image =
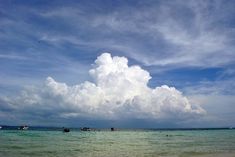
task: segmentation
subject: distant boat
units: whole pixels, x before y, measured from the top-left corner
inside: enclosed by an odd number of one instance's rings
[[[28,130],[29,127],[25,125],[23,126],[21,126],[17,129],[20,130]]]
[[[63,128],[63,132],[70,132],[70,129],[68,128]]]
[[[85,127],[81,128],[81,131],[90,131],[92,130],[88,127]]]
[[[0,129],[2,129],[2,126],[0,126]]]

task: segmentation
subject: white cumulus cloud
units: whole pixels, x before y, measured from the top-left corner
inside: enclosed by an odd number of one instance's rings
[[[132,66],[128,66],[128,59],[124,57],[112,56],[108,53],[103,53],[96,59],[92,69],[89,72],[94,81],[92,82],[87,81],[81,84],[70,86],[65,83],[56,82],[51,76],[47,78],[43,86],[39,87],[32,87],[24,90],[18,97],[10,99],[4,99],[7,104],[11,105],[13,109],[21,111],[26,111],[43,114],[44,113],[54,114],[63,117],[93,117],[107,119],[138,118],[136,119],[154,119],[177,118],[182,119],[192,116],[204,114],[206,111],[199,106],[190,104],[189,100],[179,91],[173,87],[165,85],[159,87],[153,88],[148,87],[148,82],[151,78],[149,72],[136,65]]]

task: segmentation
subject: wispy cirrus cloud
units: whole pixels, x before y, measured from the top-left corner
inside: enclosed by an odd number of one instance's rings
[[[44,41],[49,44],[53,44],[53,46],[61,47],[65,44],[69,44],[77,48],[95,50],[100,49],[110,51],[116,51],[126,55],[131,58],[147,66],[157,66],[166,69],[181,67],[200,67],[205,68],[220,67],[234,63],[233,50],[234,32],[232,26],[223,19],[227,18],[232,19],[230,15],[233,11],[230,3],[202,1],[188,1],[162,2],[152,3],[137,3],[138,7],[133,7],[129,5],[122,7],[123,3],[118,7],[108,11],[99,10],[100,6],[96,6],[91,12],[88,4],[80,5],[78,4],[62,6],[55,6],[50,10],[38,8],[32,8],[27,11],[38,20],[31,24],[22,22],[18,23],[28,30],[33,29],[38,29],[35,35],[36,39]],[[55,30],[51,30],[49,26],[42,26],[42,22],[48,22]],[[30,20],[31,17],[24,15],[25,21]],[[59,24],[59,27],[53,24],[56,20]],[[19,11],[24,7],[18,7]],[[18,17],[23,15],[11,15]],[[229,10],[230,14],[227,13]]]
[[[226,17],[230,18],[225,9],[232,10],[229,4],[214,3],[202,1],[195,2],[191,1],[185,2],[177,1],[175,2],[163,2],[152,5],[148,4],[141,6],[138,9],[130,6],[119,9],[119,8],[113,10],[108,13],[102,11],[98,13],[94,12],[87,12],[87,7],[76,6],[76,9],[70,7],[57,8],[51,11],[46,11],[39,14],[42,17],[49,19],[57,18],[70,22],[69,26],[73,25],[73,30],[81,30],[74,36],[55,36],[47,33],[48,39],[55,39],[49,41],[56,42],[66,42],[81,46],[83,45],[87,47],[91,46],[95,48],[105,48],[110,50],[121,51],[130,57],[146,65],[153,65],[163,67],[185,67],[187,66],[208,68],[209,67],[219,67],[233,63],[234,59],[232,51],[234,48],[233,44],[234,36],[233,28],[226,23],[217,24]],[[87,37],[83,38],[82,30],[85,30]],[[71,12],[65,12],[68,8]],[[92,38],[89,37],[92,33]]]

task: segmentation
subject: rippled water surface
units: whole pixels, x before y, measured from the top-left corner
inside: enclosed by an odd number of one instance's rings
[[[116,131],[112,132],[108,131],[93,131],[89,132],[73,131],[69,133],[64,133],[60,131],[36,131],[0,130],[0,157],[72,157],[95,156],[139,156],[139,157],[146,156],[181,157],[196,156],[220,153],[235,153],[235,130],[204,130],[182,131]]]

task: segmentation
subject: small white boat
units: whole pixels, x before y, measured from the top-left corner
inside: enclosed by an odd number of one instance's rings
[[[90,131],[92,130],[88,127],[85,127],[81,128],[81,131]]]
[[[25,125],[26,126],[21,126],[17,129],[20,130],[28,130],[29,127]]]
[[[0,126],[0,129],[2,129],[2,126]]]

